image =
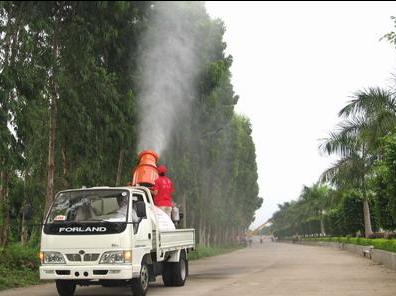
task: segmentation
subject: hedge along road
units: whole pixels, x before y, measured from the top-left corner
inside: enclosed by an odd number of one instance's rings
[[[316,295],[352,295],[367,296],[396,295],[396,272],[389,270],[382,266],[376,265],[369,260],[342,250],[311,246],[265,242],[261,245],[255,242],[251,247],[223,255],[190,262],[190,276],[184,287],[171,288],[163,287],[159,276],[156,283],[151,284],[148,295],[152,296],[157,295],[217,295],[221,296],[238,295],[263,295],[280,296],[299,295],[303,296]],[[0,292],[0,296],[28,295],[33,296],[57,296],[54,283],[24,289],[17,289]],[[131,295],[130,289],[126,288],[78,287],[75,295],[87,296],[108,295]]]

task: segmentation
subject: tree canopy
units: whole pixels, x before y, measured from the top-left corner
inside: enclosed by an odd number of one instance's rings
[[[139,62],[139,48],[145,34],[153,24],[151,16],[158,6],[158,2],[142,1],[123,2],[117,1],[9,1],[0,3],[0,169],[1,175],[0,206],[0,241],[3,246],[10,241],[35,242],[39,234],[38,227],[27,225],[23,215],[26,205],[32,204],[35,214],[35,221],[40,223],[56,192],[63,189],[100,185],[126,185],[130,179],[131,169],[136,165],[140,91],[144,79]],[[182,118],[177,123],[180,127],[171,134],[171,143],[161,156],[161,161],[170,166],[170,175],[176,183],[175,199],[184,209],[186,226],[196,227],[200,244],[219,244],[230,240],[248,227],[254,218],[254,212],[262,204],[258,194],[256,157],[249,120],[236,114],[233,109],[239,97],[233,91],[230,68],[233,58],[225,54],[226,45],[223,40],[224,23],[209,18],[202,2],[187,2],[181,5],[169,3],[185,15],[194,29],[193,36],[197,46],[199,72],[196,90],[192,99],[192,112],[190,118]]]

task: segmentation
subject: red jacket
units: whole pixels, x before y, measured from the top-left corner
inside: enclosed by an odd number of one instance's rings
[[[174,193],[174,189],[172,181],[166,176],[159,176],[157,180],[156,178],[155,184],[152,189],[153,190],[158,190],[158,192],[155,197],[154,200],[155,205],[158,206],[171,207],[173,206],[172,195],[173,191]]]

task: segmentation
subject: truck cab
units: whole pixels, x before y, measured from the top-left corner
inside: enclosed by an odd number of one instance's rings
[[[183,286],[188,274],[188,252],[195,248],[195,234],[194,229],[176,229],[167,215],[154,205],[150,191],[145,187],[95,187],[90,188],[67,190],[57,193],[53,203],[46,217],[42,230],[40,260],[41,258],[40,278],[44,280],[55,280],[59,295],[73,295],[77,286],[97,285],[108,286],[130,286],[134,295],[145,295],[149,286],[149,281],[155,281],[156,276],[161,275],[166,286]]]

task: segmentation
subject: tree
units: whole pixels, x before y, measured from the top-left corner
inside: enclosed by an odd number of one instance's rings
[[[368,184],[375,159],[381,157],[382,151],[380,139],[387,134],[396,123],[396,100],[391,92],[378,88],[369,88],[368,90],[360,91],[355,94],[355,98],[346,105],[339,113],[343,120],[338,127],[338,131],[331,133],[329,138],[322,144],[321,149],[330,154],[337,153],[341,155],[341,159],[331,168],[324,172],[323,179],[332,181],[339,186],[352,186],[361,190],[363,198],[363,206],[365,225],[365,233],[366,237],[372,234],[368,196]]]
[[[310,187],[304,186],[303,190],[301,194],[301,198],[306,205],[308,214],[309,213],[312,218],[319,218],[320,222],[320,231],[323,236],[327,232],[325,231],[324,218],[325,211],[331,203],[329,192],[330,191],[328,187],[322,184],[315,184]]]
[[[38,228],[27,227],[22,214],[25,204],[33,204],[38,224],[57,191],[72,187],[125,184],[130,180],[130,170],[136,160],[137,123],[139,122],[138,95],[145,79],[139,66],[139,49],[144,33],[155,25],[151,17],[161,4],[153,2],[63,1],[40,2],[10,1],[0,3],[1,38],[0,51],[1,66],[0,77],[0,170],[2,178],[0,194],[1,208],[0,233],[8,233],[8,218],[13,225],[11,239],[35,240],[40,236]],[[233,58],[225,54],[224,25],[220,20],[212,20],[207,14],[203,3],[185,2],[181,4],[170,3],[170,7],[180,14],[193,42],[197,76],[194,82],[195,91],[186,94],[192,101],[192,112],[177,119],[177,127],[172,132],[172,143],[161,157],[168,165],[176,184],[176,201],[182,204],[186,212],[185,226],[196,226],[199,242],[206,244],[219,244],[230,241],[238,233],[247,229],[262,201],[258,196],[257,167],[249,120],[235,114],[234,107],[238,99],[232,88],[230,68]],[[169,35],[163,34],[164,41]]]

